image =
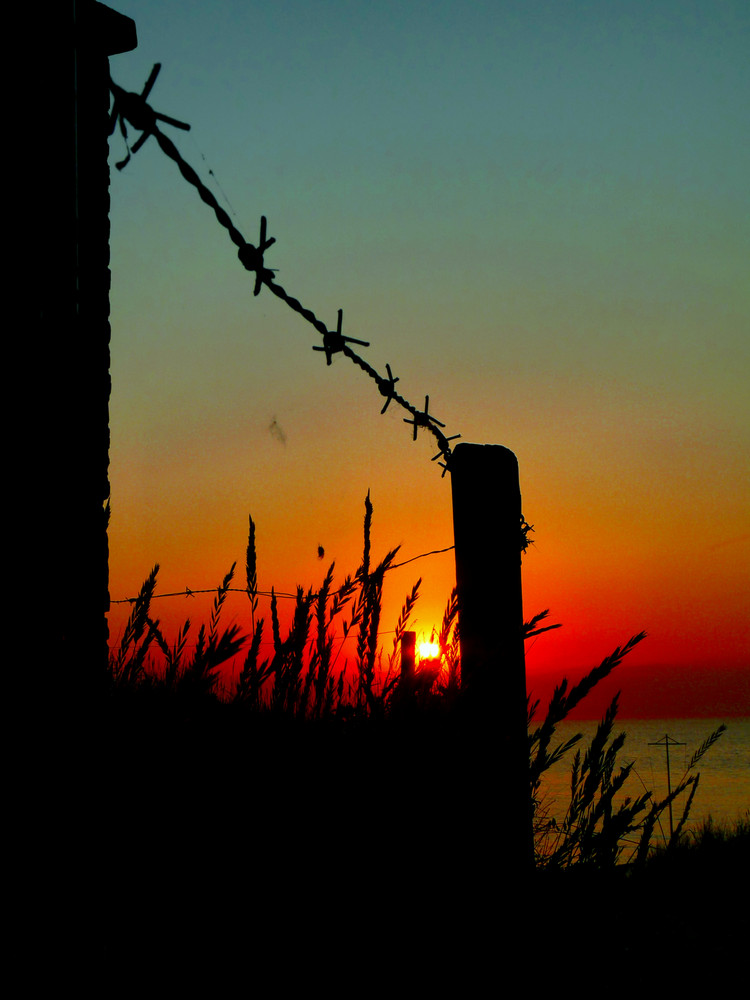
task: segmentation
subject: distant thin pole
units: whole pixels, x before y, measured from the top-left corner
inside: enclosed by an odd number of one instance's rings
[[[670,745],[674,746],[685,745],[684,743],[674,740],[667,734],[661,740],[649,743],[648,746],[660,745],[664,745],[666,753],[667,776],[668,798],[669,823],[670,831],[670,841],[673,836],[673,815],[671,793],[671,783],[670,762],[669,749]]]

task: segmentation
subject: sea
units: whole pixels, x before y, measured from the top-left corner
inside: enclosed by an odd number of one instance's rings
[[[750,811],[750,717],[729,718],[616,720],[613,735],[624,731],[627,737],[618,757],[619,766],[634,761],[633,768],[622,793],[633,798],[647,790],[652,791],[655,798],[665,798],[669,785],[674,789],[683,776],[695,752],[723,723],[727,728],[705,753],[689,773],[701,775],[685,829],[695,828],[710,817],[713,821],[731,825]],[[551,814],[560,822],[570,801],[570,773],[574,750],[547,772],[541,788]],[[553,747],[578,733],[584,734],[580,745],[582,756],[597,727],[597,721],[566,721],[557,726]],[[681,796],[673,804],[674,823],[682,815],[685,799]],[[669,750],[669,777],[667,769],[667,743]]]

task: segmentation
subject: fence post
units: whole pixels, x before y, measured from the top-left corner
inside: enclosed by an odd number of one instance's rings
[[[400,650],[401,652],[401,665],[400,669],[402,684],[408,686],[413,684],[415,679],[416,643],[416,632],[412,631],[404,631],[401,638]]]
[[[534,866],[528,762],[527,712],[521,579],[521,501],[518,464],[515,454],[503,446],[459,443],[454,450],[450,462],[459,617],[464,735],[463,765],[467,772],[467,790],[462,803],[475,830],[466,830],[468,849],[485,848],[486,864],[498,869],[504,863],[511,872]]]

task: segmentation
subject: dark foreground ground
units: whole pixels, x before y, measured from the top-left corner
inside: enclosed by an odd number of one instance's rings
[[[32,907],[32,932],[60,967],[60,980],[92,985],[101,996],[189,987],[189,995],[289,995],[321,989],[326,995],[365,996],[404,991],[469,997],[554,989],[625,991],[724,982],[747,963],[750,856],[747,840],[728,841],[711,851],[681,853],[640,870],[535,872],[495,850],[503,817],[502,780],[494,795],[478,790],[461,770],[452,768],[438,736],[409,740],[316,738],[289,727],[269,727],[238,738],[229,726],[174,727],[156,719],[109,717],[74,740],[75,750],[47,763],[39,788],[46,789],[42,827],[31,834],[39,907]],[[485,800],[480,812],[469,815],[477,794]]]

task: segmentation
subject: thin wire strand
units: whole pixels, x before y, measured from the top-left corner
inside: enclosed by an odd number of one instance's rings
[[[210,588],[194,589],[186,587],[184,591],[152,595],[151,600],[166,598],[189,597],[206,594],[216,594],[217,587]],[[386,568],[386,572],[390,572],[423,558],[448,552],[456,547],[452,545],[445,548],[422,553],[401,562],[392,565]],[[296,600],[298,595],[291,593],[275,591],[265,591],[257,590],[252,593],[260,597]],[[132,604],[136,602],[136,597],[109,600],[111,604]],[[248,588],[235,588],[229,587],[225,592],[248,594]],[[342,587],[334,591],[329,592],[332,597],[346,588]],[[314,600],[320,595],[316,592],[311,595]]]

